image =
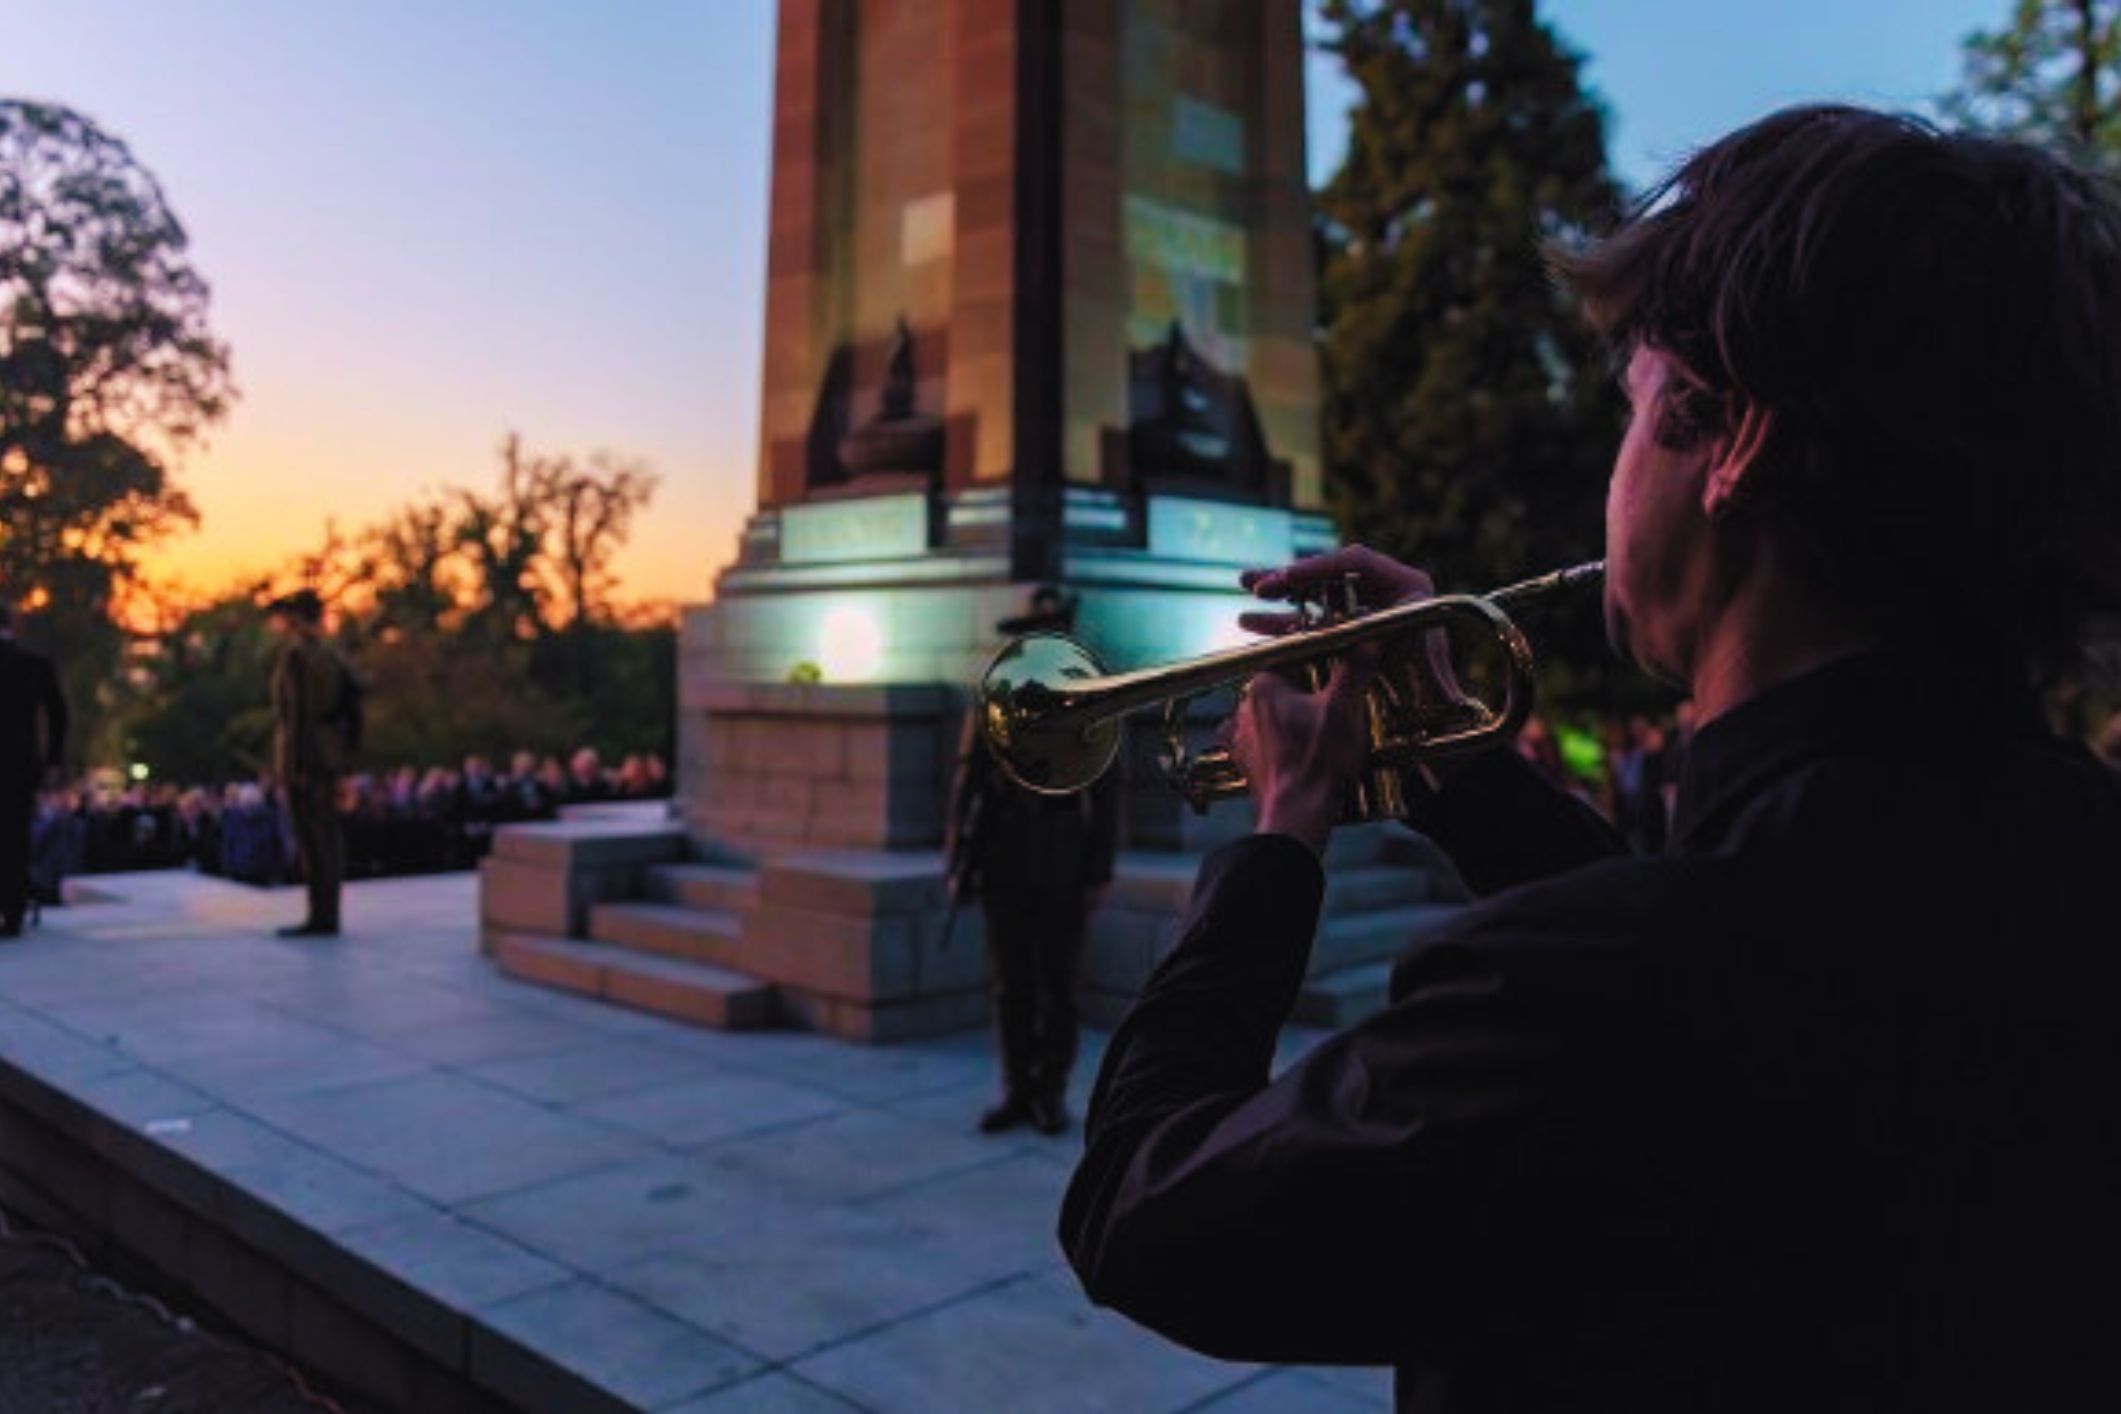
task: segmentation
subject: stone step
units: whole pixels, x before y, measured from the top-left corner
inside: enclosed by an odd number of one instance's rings
[[[1381,962],[1345,969],[1326,975],[1309,978],[1299,994],[1292,1018],[1302,1024],[1336,1029],[1356,1023],[1382,1010],[1387,1003],[1391,963]]]
[[[742,916],[732,910],[659,903],[626,902],[594,905],[590,911],[588,933],[591,940],[620,949],[725,967],[741,957]]]
[[[644,872],[643,883],[646,899],[654,902],[710,910],[740,911],[757,905],[759,890],[758,872],[754,869],[715,864],[690,863],[653,866]]]
[[[1309,974],[1313,977],[1326,976],[1350,968],[1392,960],[1429,930],[1457,914],[1457,905],[1422,903],[1362,913],[1322,918],[1312,952]]]
[[[641,1010],[720,1029],[740,1030],[770,1027],[780,1020],[777,989],[758,979],[723,967],[625,951],[603,944],[521,934],[503,934],[491,939],[492,956],[503,972],[520,979]]]

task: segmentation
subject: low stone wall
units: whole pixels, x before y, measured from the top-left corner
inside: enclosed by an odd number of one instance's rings
[[[636,897],[640,872],[650,865],[680,861],[688,851],[685,830],[673,821],[657,824],[588,820],[508,826],[496,832],[493,850],[480,866],[481,947],[494,932],[516,932],[559,937],[584,936],[592,905]]]
[[[0,1062],[0,1204],[42,1229],[71,1239],[98,1265],[128,1282],[212,1313],[220,1322],[330,1381],[329,1391],[350,1414],[413,1410],[484,1414],[529,1407],[616,1411],[626,1407],[523,1343],[403,1282],[202,1162],[173,1151],[139,1129],[6,1062]]]

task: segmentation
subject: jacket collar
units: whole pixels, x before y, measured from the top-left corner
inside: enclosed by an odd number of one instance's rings
[[[1746,802],[1786,772],[1813,761],[1833,757],[1891,757],[1920,754],[1943,764],[1986,742],[2047,734],[2034,693],[2007,671],[1972,664],[1962,648],[1886,648],[1842,659],[1779,685],[1729,710],[1694,735],[1683,767],[1669,849],[1675,853],[1697,853],[1714,847]]]

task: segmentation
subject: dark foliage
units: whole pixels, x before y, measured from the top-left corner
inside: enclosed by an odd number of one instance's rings
[[[1322,193],[1322,343],[1329,498],[1345,535],[1430,569],[1446,589],[1485,589],[1601,553],[1603,493],[1622,418],[1601,343],[1549,278],[1542,247],[1611,227],[1622,199],[1606,168],[1603,115],[1578,82],[1579,61],[1538,17],[1532,0],[1327,0],[1324,43],[1359,88],[1346,160]],[[1541,645],[1555,651],[1548,685],[1574,697],[1597,691],[1611,677],[1594,606],[1585,602],[1547,613]]]
[[[174,460],[224,414],[232,398],[228,350],[207,328],[208,287],[190,262],[187,237],[152,176],[121,142],[78,113],[55,105],[0,99],[0,600],[30,610],[29,635],[57,648],[61,674],[83,714],[83,745],[95,740],[98,711],[126,637],[110,621],[114,600],[136,573],[143,548],[196,516],[170,475]]]
[[[652,493],[655,480],[632,462],[534,457],[510,436],[492,492],[456,488],[405,506],[378,525],[350,535],[332,530],[315,553],[298,557],[272,587],[312,586],[332,606],[335,641],[367,682],[364,759],[377,763],[449,764],[470,754],[503,755],[518,750],[564,755],[587,741],[614,755],[653,752],[669,758],[674,727],[675,624],[667,613],[622,611],[611,599],[608,566]],[[126,675],[120,753],[166,780],[219,781],[253,776],[268,760],[271,726],[265,690],[276,646],[264,623],[262,587],[171,615],[170,628],[141,644]]]
[[[1969,36],[1965,43],[1962,85],[1942,99],[1942,109],[1956,123],[1985,133],[2033,142],[2110,173],[2121,169],[2121,0],[2015,0],[2006,25]]]

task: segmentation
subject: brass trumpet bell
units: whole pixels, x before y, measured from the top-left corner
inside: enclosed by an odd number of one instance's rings
[[[1000,651],[981,680],[977,703],[982,734],[1004,772],[1022,787],[1059,796],[1085,789],[1105,772],[1118,753],[1122,718],[1151,706],[1165,707],[1159,761],[1166,779],[1198,810],[1249,785],[1226,748],[1189,752],[1185,739],[1190,703],[1202,694],[1271,670],[1295,674],[1313,691],[1324,684],[1338,658],[1357,646],[1376,645],[1381,656],[1365,701],[1368,759],[1348,805],[1350,819],[1398,816],[1405,811],[1404,772],[1424,761],[1472,753],[1500,745],[1515,734],[1532,708],[1534,658],[1528,642],[1505,610],[1516,603],[1599,581],[1604,565],[1598,561],[1529,580],[1485,596],[1441,596],[1368,612],[1355,601],[1352,583],[1336,586],[1337,596],[1298,605],[1305,622],[1284,636],[1174,664],[1117,674],[1107,673],[1091,651],[1065,634],[1041,633],[1014,640]],[[1441,633],[1456,623],[1469,628],[1499,649],[1499,688],[1491,700],[1464,691]]]
[[[1018,784],[1037,793],[1063,795],[1086,789],[1108,770],[1120,747],[1120,715],[1084,718],[1061,710],[1064,702],[1078,702],[1080,686],[1104,679],[1104,668],[1087,647],[1065,633],[1041,632],[1017,638],[998,653],[983,677],[978,696],[982,732],[1003,772]]]

